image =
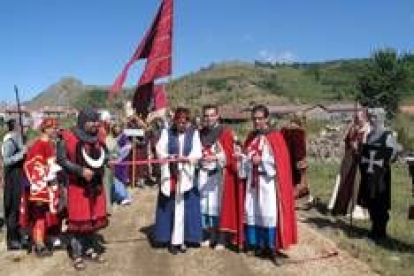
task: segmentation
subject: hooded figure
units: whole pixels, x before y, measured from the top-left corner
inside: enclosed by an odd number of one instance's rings
[[[94,109],[86,108],[79,113],[76,127],[71,130],[63,130],[57,145],[58,162],[67,173],[68,177],[67,198],[68,220],[68,230],[72,235],[70,243],[72,257],[74,261],[74,265],[76,269],[84,269],[85,265],[82,258],[85,254],[90,258],[100,261],[104,260],[99,253],[99,246],[95,238],[94,233],[98,230],[107,226],[108,222],[106,207],[105,192],[103,185],[104,168],[107,160],[107,153],[105,145],[98,139],[99,121],[99,115]]]
[[[368,118],[371,128],[366,138],[366,140],[362,145],[359,162],[359,166],[361,174],[361,180],[358,198],[358,204],[368,209],[371,221],[372,221],[371,238],[377,241],[383,240],[386,236],[386,228],[389,217],[388,212],[391,206],[391,169],[390,165],[395,159],[398,148],[395,134],[391,131],[385,128],[385,111],[381,108],[372,108],[368,110]]]

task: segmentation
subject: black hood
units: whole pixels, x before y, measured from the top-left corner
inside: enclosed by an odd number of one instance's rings
[[[78,115],[77,124],[74,130],[74,132],[79,139],[85,142],[92,143],[96,142],[98,138],[97,133],[93,135],[86,133],[85,128],[86,121],[87,122],[94,122],[99,121],[99,115],[94,109],[90,108],[83,108]]]

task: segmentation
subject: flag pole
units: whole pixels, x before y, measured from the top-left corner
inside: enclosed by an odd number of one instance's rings
[[[171,58],[170,56],[171,62],[171,73],[168,79],[168,83],[171,88],[172,91],[173,89],[172,80],[174,64],[173,54],[174,50],[173,30],[174,28],[174,18],[175,13],[174,0],[170,3],[172,3],[172,15],[171,13],[172,19],[171,36]]]

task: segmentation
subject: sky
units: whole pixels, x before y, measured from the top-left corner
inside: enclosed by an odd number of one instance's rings
[[[194,72],[213,63],[232,60],[238,60],[251,62],[257,60],[273,62],[313,62],[340,59],[369,57],[374,50],[390,46],[401,52],[414,52],[414,0],[174,0],[173,58],[173,78]],[[155,0],[3,0],[0,5],[0,101],[15,102],[13,86],[18,84],[21,100],[29,100],[63,77],[72,76],[89,85],[111,85],[141,40],[145,31],[149,28],[160,2]],[[135,85],[142,71],[142,62],[131,69],[125,85]]]

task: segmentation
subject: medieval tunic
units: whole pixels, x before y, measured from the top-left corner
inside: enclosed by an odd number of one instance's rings
[[[250,135],[245,144],[246,158],[243,159],[240,165],[239,176],[246,179],[245,216],[245,239],[247,244],[254,247],[263,248],[269,248],[273,250],[286,249],[288,246],[297,242],[297,231],[294,208],[293,190],[292,179],[289,156],[285,142],[280,132],[272,132],[268,134]],[[251,159],[253,155],[259,155],[262,162],[258,165],[253,165]]]
[[[116,139],[117,146],[118,152],[117,161],[120,162],[128,161],[128,157],[130,154],[132,147],[132,145],[129,139],[126,135],[122,133]],[[114,176],[125,185],[126,185],[130,182],[129,171],[130,166],[118,165],[114,165]]]
[[[83,152],[93,158],[101,158],[105,151],[103,146],[98,140],[89,142],[83,141],[72,131],[68,130],[64,130],[61,134],[62,140],[58,147],[58,163],[68,171],[67,205],[68,211],[68,230],[75,233],[87,233],[94,232],[99,229],[107,226],[108,222],[106,208],[106,204],[105,191],[103,185],[103,165],[98,168],[91,168],[95,174],[91,182],[87,182],[82,176],[82,167],[88,166],[84,159]]]
[[[218,227],[221,231],[235,234],[240,231],[238,213],[238,209],[239,189],[237,181],[237,163],[234,154],[234,135],[230,129],[219,126],[212,129],[202,129],[200,135],[203,148],[203,156],[212,155],[217,156],[217,160],[212,162],[200,162],[199,176],[198,181],[201,197],[201,209],[203,217],[203,228]]]
[[[346,215],[348,211],[353,211],[357,195],[358,195],[359,184],[358,161],[361,144],[366,141],[366,137],[369,131],[369,125],[367,122],[363,127],[358,129],[356,126],[352,126],[348,131],[344,140],[345,144],[345,149],[344,156],[341,162],[340,168],[340,172],[336,179],[335,185],[328,207],[332,212],[333,215]],[[360,210],[359,214],[363,210],[357,205],[354,210]]]
[[[359,163],[361,174],[361,180],[358,198],[358,203],[362,206],[368,209],[372,223],[372,230],[371,234],[375,237],[381,238],[386,236],[386,226],[389,219],[388,211],[391,207],[391,171],[390,164],[392,159],[395,155],[397,150],[397,143],[394,135],[388,131],[383,131],[376,135],[369,134],[366,142],[362,146],[362,151]]]
[[[203,221],[203,228],[207,228],[218,227],[218,221],[221,210],[223,189],[222,185],[223,181],[223,167],[225,166],[226,160],[222,147],[218,142],[212,145],[203,147],[203,156],[209,155],[213,155],[217,156],[218,160],[214,162],[204,162],[200,164],[199,177],[198,181],[201,198],[201,209]]]
[[[173,245],[180,245],[185,242],[196,243],[200,242],[202,237],[201,222],[200,199],[199,192],[195,184],[195,166],[193,162],[197,162],[202,155],[202,149],[198,131],[191,129],[187,129],[185,133],[179,133],[172,129],[164,129],[156,146],[157,155],[161,159],[168,158],[172,156],[183,156],[189,158],[192,162],[181,163],[161,164],[161,182],[156,211],[155,233],[154,237],[156,242],[163,243],[169,243]]]
[[[129,193],[125,186],[130,182],[129,178],[128,167],[122,164],[115,164],[113,167],[114,180],[113,187],[113,195],[112,200],[120,203],[124,200],[130,197]],[[131,150],[132,146],[127,136],[123,134],[121,134],[114,139],[116,144],[114,149],[114,153],[112,157],[116,159],[114,160],[121,163],[127,161],[127,157]]]
[[[57,180],[57,174],[62,168],[56,164],[56,151],[54,146],[51,141],[37,140],[28,151],[24,165],[24,169],[29,183],[29,191],[26,196],[22,196],[21,209],[21,217],[20,221],[23,226],[33,226],[33,237],[37,243],[44,241],[45,232],[52,227],[60,228],[60,219],[58,216],[59,192],[59,186]]]
[[[285,139],[286,143],[290,156],[292,171],[292,175],[293,183],[295,187],[302,183],[302,176],[306,168],[306,134],[305,129],[298,126],[291,126],[282,129],[282,133]],[[306,187],[297,187],[300,188],[308,188]]]

